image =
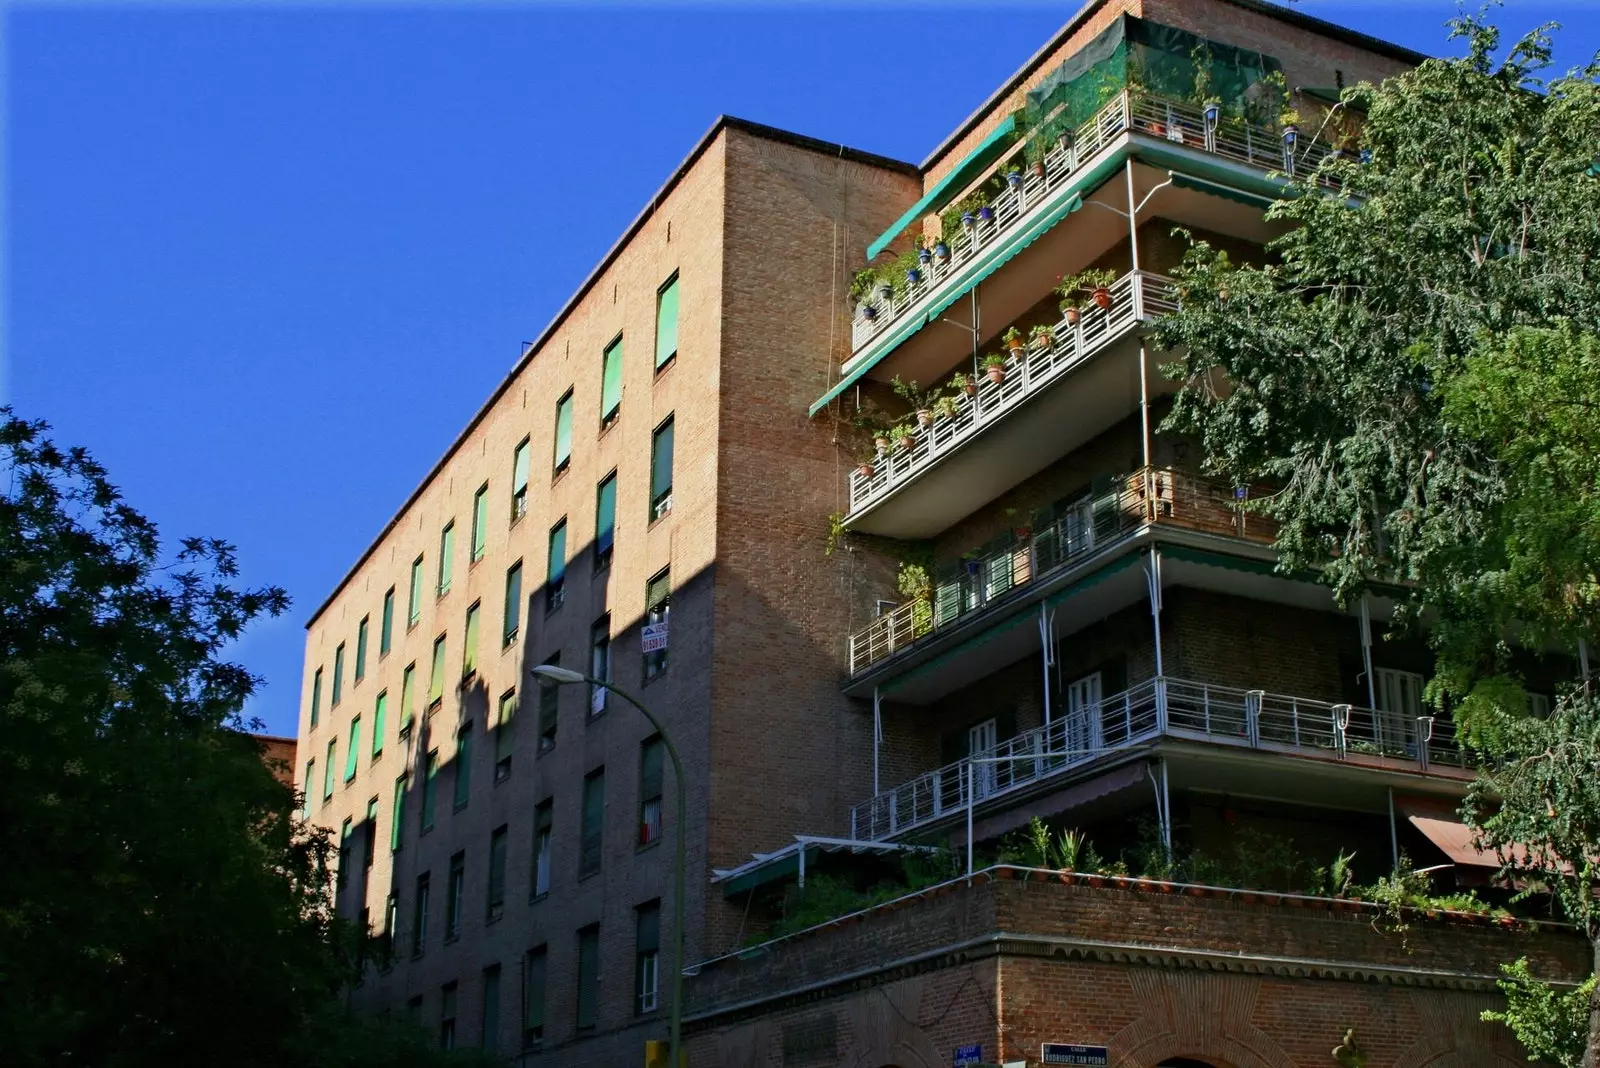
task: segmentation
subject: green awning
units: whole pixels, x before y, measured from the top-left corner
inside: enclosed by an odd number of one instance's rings
[[[791,847],[791,851],[772,857],[769,862],[759,864],[727,881],[722,888],[725,897],[732,897],[770,883],[786,879],[798,879],[799,865],[799,852]],[[818,855],[818,847],[808,845],[806,859],[808,868],[814,863]]]
[[[917,219],[940,208],[948,198],[968,184],[1011,145],[1014,139],[1016,124],[1015,115],[1008,115],[1005,120],[972,151],[930,189],[890,227],[867,247],[866,257],[869,262],[885,249],[892,241]]]
[[[1339,103],[1341,98],[1341,89],[1336,86],[1298,86],[1297,91],[1301,94],[1331,104]]]
[[[1053,607],[1116,574],[1138,563],[1143,557],[1136,553],[1128,553],[1115,560],[1109,562],[1100,568],[1070,584],[1047,599],[1046,603],[1047,607]]]
[[[1278,570],[1273,562],[1264,560],[1174,545],[1163,545],[1160,549],[1161,555],[1166,558],[1202,565],[1256,574],[1288,577]]]
[[[1263,208],[1269,207],[1275,202],[1274,198],[1236,188],[1227,184],[1176,172],[1169,172],[1174,186],[1235,201],[1253,207]]]
[[[1030,245],[1039,237],[1067,215],[1080,209],[1083,204],[1082,195],[1075,194],[1064,203],[1022,231],[1012,236],[991,259],[988,263],[939,302],[930,308],[927,314],[929,320],[937,316],[957,300],[966,295],[980,283]]]

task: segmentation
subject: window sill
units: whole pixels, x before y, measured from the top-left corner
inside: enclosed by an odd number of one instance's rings
[[[657,837],[646,843],[640,844],[636,846],[636,855],[645,853],[660,847],[664,836],[658,832]]]
[[[419,829],[419,837],[425,836],[432,833],[436,825],[430,824]]]
[[[442,941],[444,945],[450,945],[459,941],[460,937],[460,932],[458,931],[451,934],[447,934]]]
[[[381,761],[383,754],[383,750],[379,750],[372,754],[369,760],[369,766],[377,764]]]
[[[520,628],[518,632],[513,632],[508,636],[503,636],[502,651],[504,653],[510,651],[518,645],[520,634]]]
[[[602,868],[597,868],[586,873],[580,872],[578,876],[578,881],[580,884],[589,880],[600,877],[603,873]]]
[[[540,893],[536,893],[530,896],[529,901],[529,905],[535,905],[547,900],[551,892],[547,890]]]
[[[669,673],[670,666],[662,668],[654,674],[643,676],[641,683],[641,687],[646,687],[662,679]]]
[[[497,787],[511,779],[511,768],[507,766],[503,768],[497,767],[492,784]]]
[[[647,525],[647,532],[662,524],[672,516],[673,512],[673,506],[669,503],[660,513],[652,518]]]
[[[504,915],[504,909],[502,905],[498,911],[491,911],[486,915],[485,926],[490,926],[499,923],[502,919]]]
[[[613,554],[613,550],[606,549],[603,556],[597,554],[593,567],[593,576],[598,577],[609,571],[611,567]]]
[[[552,488],[561,481],[571,469],[570,459],[555,467],[552,472],[551,482]]]
[[[469,807],[469,801],[454,802],[452,808],[452,813],[458,813]]]
[[[620,420],[620,405],[608,415],[602,418],[597,438],[604,438],[610,430],[616,426]]]
[[[673,352],[667,359],[656,366],[654,373],[654,381],[659,381],[666,373],[676,365],[677,352]]]

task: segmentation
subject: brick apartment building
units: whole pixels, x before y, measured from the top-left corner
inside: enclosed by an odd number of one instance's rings
[[[1357,907],[1258,893],[1036,882],[1036,873],[996,867],[857,919],[750,949],[807,872],[857,872],[908,846],[986,847],[1038,815],[1085,828],[1107,850],[1148,826],[1165,847],[1222,849],[1247,827],[1278,834],[1324,859],[1353,848],[1366,875],[1387,871],[1402,853],[1467,885],[1488,871],[1450,811],[1470,778],[1446,722],[1422,716],[1423,645],[1383,639],[1384,598],[1340,611],[1321,586],[1274,573],[1270,528],[1237,504],[1249,491],[1205,482],[1192,444],[1155,433],[1173,390],[1143,328],[1178,298],[1162,276],[1183,254],[1178,225],[1250,259],[1276,231],[1262,216],[1284,169],[1328,152],[1319,118],[1340,85],[1397,74],[1421,57],[1296,12],[1248,0],[1093,0],[918,167],[725,117],[705,135],[309,622],[297,772],[310,818],[341,835],[339,906],[392,944],[351,995],[358,1008],[411,1011],[447,1045],[482,1044],[529,1065],[634,1065],[667,1027],[673,836],[686,845],[687,1041],[692,1065],[1041,1063],[1048,1042],[1104,1047],[1110,1064],[1320,1064],[1352,1025],[1376,1064],[1520,1064],[1507,1035],[1476,1019],[1493,997],[1494,962],[1527,953],[1554,974],[1582,974],[1582,949],[1556,932],[1447,921],[1400,945]],[[1290,151],[1280,129],[1185,97],[1171,82],[1204,53],[1234,105],[1280,70],[1308,127]],[[659,714],[686,765],[678,784],[647,721],[604,690],[538,687],[529,671],[548,662],[615,681]],[[890,297],[847,298],[854,271],[892,258],[919,229],[930,255]],[[894,378],[943,383],[960,370],[975,379],[918,420],[889,388]],[[877,406],[918,427],[907,441],[862,452],[850,419]],[[1063,276],[1094,267],[1116,280],[1068,317],[1052,291]],[[901,595],[890,545],[915,546],[932,579],[921,595]],[[1007,328],[1050,335],[989,366]],[[1529,683],[1550,690],[1571,665],[1529,658]],[[683,788],[690,817],[675,827],[668,802]],[[938,223],[953,203],[970,206],[971,221]],[[832,521],[848,533],[826,554]]]

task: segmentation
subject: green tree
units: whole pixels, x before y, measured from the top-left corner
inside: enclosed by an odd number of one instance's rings
[[[1477,800],[1466,812],[1491,847],[1519,841],[1532,849],[1508,869],[1545,880],[1570,919],[1600,944],[1593,914],[1594,858],[1600,855],[1600,796],[1590,789],[1552,787],[1564,773],[1591,784],[1600,779],[1596,704],[1584,691],[1567,695],[1550,721],[1529,720],[1514,646],[1577,648],[1594,630],[1600,590],[1600,299],[1591,264],[1600,261],[1600,194],[1594,130],[1600,127],[1600,62],[1545,83],[1554,26],[1541,26],[1510,47],[1499,63],[1500,35],[1479,18],[1463,17],[1452,24],[1467,51],[1460,59],[1428,61],[1400,77],[1346,89],[1340,108],[1361,110],[1366,162],[1334,157],[1293,183],[1268,215],[1291,225],[1262,267],[1239,267],[1203,243],[1196,243],[1177,274],[1182,308],[1157,327],[1157,342],[1183,354],[1168,371],[1184,384],[1165,427],[1199,434],[1209,468],[1239,484],[1266,483],[1279,488],[1258,505],[1277,519],[1281,568],[1322,575],[1344,602],[1379,582],[1399,594],[1398,627],[1416,626],[1426,611],[1438,668],[1428,698],[1453,710],[1460,732],[1485,758]],[[1586,1066],[1593,1068],[1600,1046],[1600,995],[1590,994]],[[1538,999],[1522,999],[1517,1011],[1540,1012]]]

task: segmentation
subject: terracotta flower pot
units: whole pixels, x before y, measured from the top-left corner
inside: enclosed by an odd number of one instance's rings
[[[973,382],[969,381],[963,388],[965,394],[970,397],[976,396],[977,392],[977,385]]]
[[[890,447],[892,443],[890,438],[886,436],[878,436],[874,438],[875,446],[879,452],[885,451]]]
[[[1046,333],[1037,336],[1035,340],[1041,349],[1047,350],[1054,346],[1055,340],[1052,334]]]
[[[929,409],[919,409],[916,414],[918,422],[921,426],[926,427],[932,424],[933,418],[933,412]]]
[[[1004,382],[1006,375],[1006,368],[999,366],[992,366],[986,369],[987,375],[992,383],[999,384]]]
[[[1041,179],[1045,178],[1045,167],[1042,161],[1032,163],[1031,167],[1032,171],[1035,176]]]
[[[1076,325],[1079,321],[1081,313],[1079,309],[1075,307],[1070,307],[1064,310],[1065,319],[1069,325]]]
[[[1201,897],[1206,896],[1207,892],[1205,888],[1198,886],[1190,886],[1185,889],[1185,893],[1189,896],[1196,897]]]
[[[1105,286],[1098,286],[1093,290],[1092,297],[1097,306],[1104,310],[1109,310],[1112,305],[1112,298],[1109,288]]]
[[[858,473],[865,478],[870,478],[874,473],[874,465],[870,463],[861,463],[858,468]]]
[[[1105,880],[1103,876],[1096,874],[1087,876],[1086,879],[1089,886],[1099,888],[1105,886]]]
[[[1020,342],[1008,344],[1008,349],[1014,359],[1021,359],[1025,353],[1026,347],[1024,343]]]

